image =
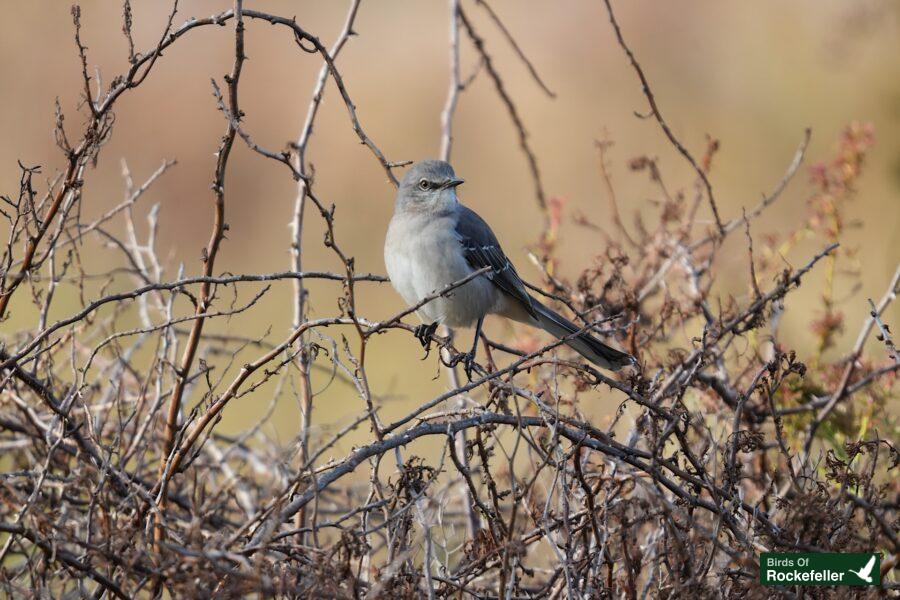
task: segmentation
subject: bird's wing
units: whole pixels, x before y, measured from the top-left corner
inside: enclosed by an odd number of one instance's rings
[[[874,554],[869,560],[864,568],[860,571],[860,575],[864,573],[867,577],[870,574],[874,566],[876,558]]]
[[[530,315],[537,317],[532,301],[514,267],[503,251],[495,235],[485,221],[473,211],[461,204],[456,228],[456,232],[462,245],[465,258],[471,267],[477,270],[489,266],[492,270],[484,274],[505,293],[521,302]]]

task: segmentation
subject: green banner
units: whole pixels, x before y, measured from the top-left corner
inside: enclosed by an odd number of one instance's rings
[[[859,586],[880,585],[881,555],[876,553],[761,553],[760,558],[760,583],[764,585],[835,586]]]

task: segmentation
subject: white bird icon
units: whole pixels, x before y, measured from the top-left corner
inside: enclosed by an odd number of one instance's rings
[[[872,580],[871,573],[876,561],[876,557],[877,556],[873,555],[862,569],[858,571],[854,571],[853,569],[849,569],[849,572],[853,573],[866,582],[871,584]]]

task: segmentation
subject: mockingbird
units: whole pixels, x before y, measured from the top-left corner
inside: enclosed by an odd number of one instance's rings
[[[439,323],[452,327],[476,327],[472,349],[463,356],[467,375],[470,379],[479,335],[486,314],[496,314],[540,328],[560,339],[594,364],[607,369],[615,370],[634,363],[634,357],[606,345],[531,296],[488,225],[480,216],[459,202],[455,188],[464,182],[447,162],[427,159],[413,165],[400,183],[393,216],[386,236],[384,252],[386,268],[393,286],[408,304],[415,305],[430,295],[489,266],[489,270],[444,295],[429,301],[417,310],[424,323],[417,331],[417,336],[425,346]]]

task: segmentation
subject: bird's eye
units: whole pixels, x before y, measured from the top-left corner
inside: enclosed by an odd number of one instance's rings
[[[421,179],[418,184],[419,188],[423,190],[427,190],[430,189],[430,183],[429,181],[425,179]]]

